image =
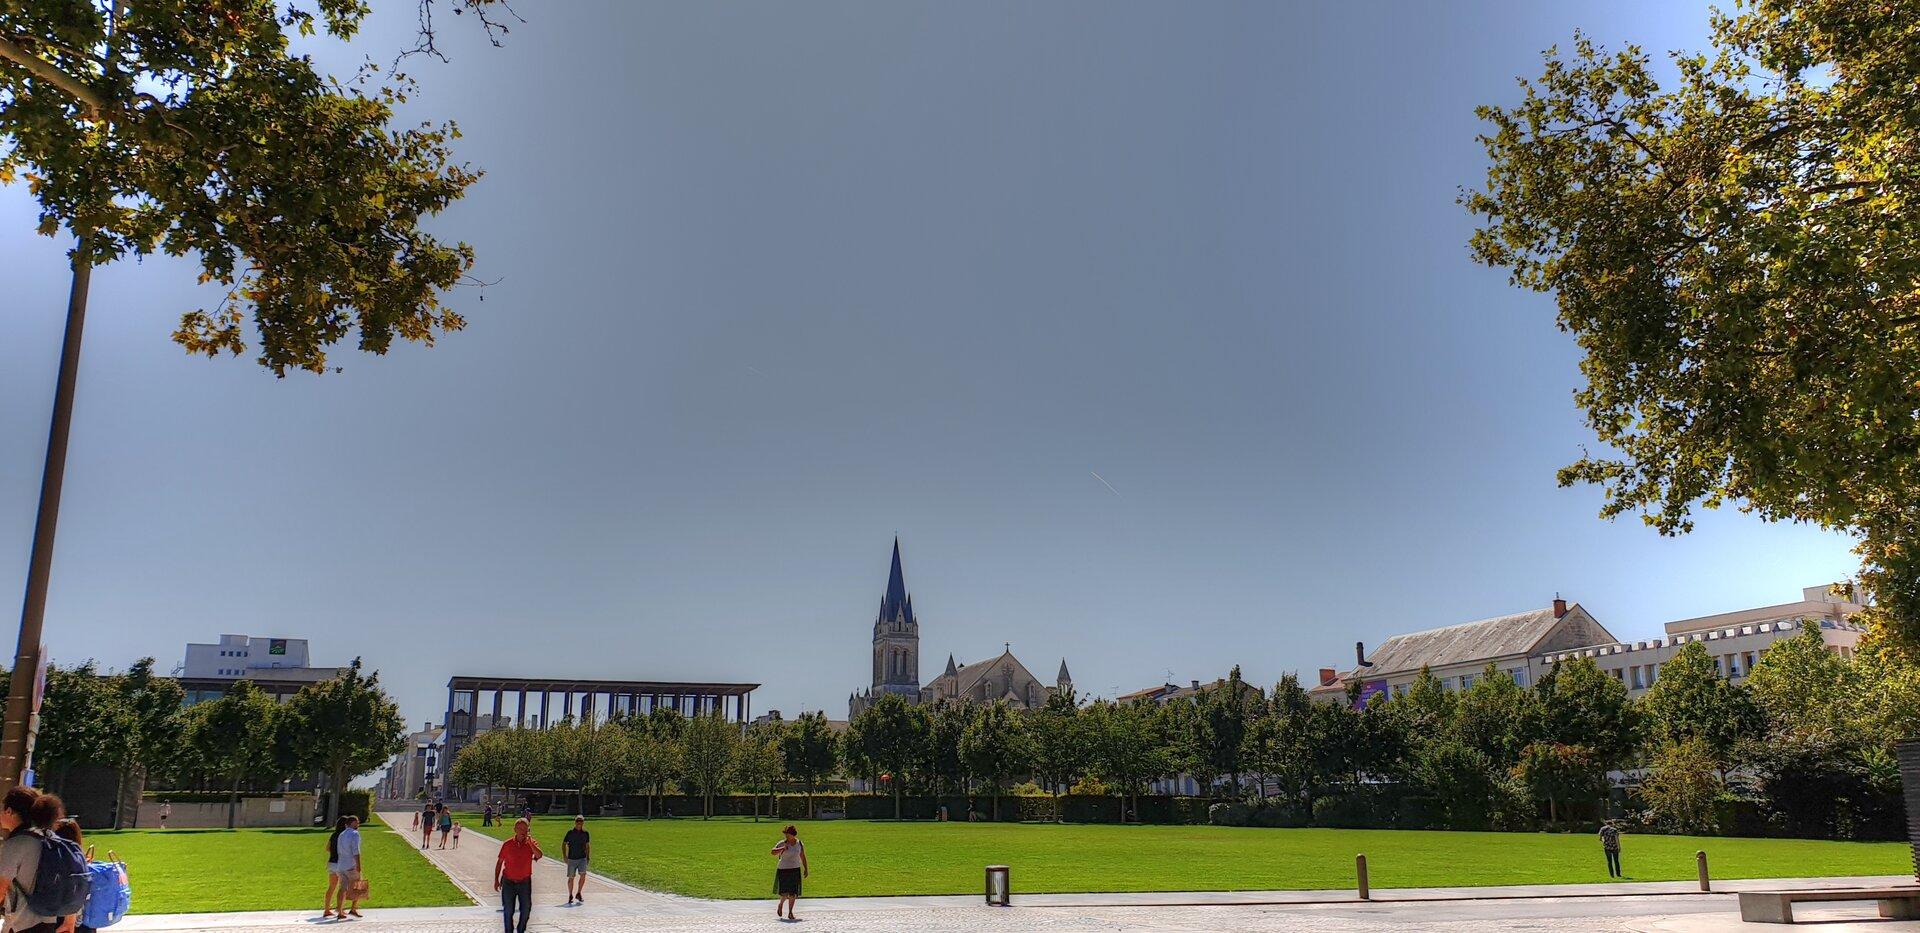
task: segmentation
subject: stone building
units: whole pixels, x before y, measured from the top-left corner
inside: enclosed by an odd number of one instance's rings
[[[1041,707],[1054,692],[1071,690],[1071,679],[1064,658],[1051,685],[1042,682],[1003,644],[1003,652],[990,660],[961,665],[949,654],[944,672],[923,686],[919,676],[919,627],[911,596],[905,585],[898,538],[895,539],[888,582],[872,630],[872,685],[849,696],[849,720],[885,694],[899,695],[914,705],[946,699],[986,703],[1002,701],[1021,709]]]

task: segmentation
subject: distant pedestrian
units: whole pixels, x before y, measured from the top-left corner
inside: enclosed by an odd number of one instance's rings
[[[358,817],[347,815],[338,818],[335,829],[329,838],[327,848],[328,892],[322,919],[333,918],[359,917],[357,887],[362,877],[361,846]]]
[[[502,843],[497,856],[494,877],[494,888],[501,896],[504,933],[525,933],[530,917],[532,902],[532,865],[544,856],[539,845],[530,835],[528,820],[522,818],[514,824],[512,837]],[[519,917],[515,925],[516,909]]]
[[[1608,865],[1609,877],[1620,878],[1624,876],[1621,864],[1620,832],[1611,820],[1602,823],[1598,833]]]
[[[438,809],[437,822],[440,836],[439,849],[445,849],[452,829],[453,821],[451,810],[445,804],[441,804]]]
[[[494,824],[494,808],[490,802],[483,807],[483,818],[482,827],[488,827]]]
[[[784,838],[770,851],[777,859],[775,892],[779,899],[776,908],[776,916],[781,917],[783,908],[785,920],[798,920],[794,915],[794,908],[802,889],[802,879],[811,874],[803,843],[798,840],[796,826],[788,825],[782,830]]]
[[[457,850],[460,839],[462,827],[460,821],[454,821],[452,828],[452,834],[453,848]]]
[[[584,828],[584,815],[576,815],[573,827],[563,838],[563,853],[565,860],[569,896],[568,904],[583,903],[584,886],[587,879],[590,853],[590,833]]]
[[[435,802],[427,799],[419,816],[418,825],[422,834],[421,845],[422,850],[428,849],[431,842],[437,811]]]
[[[167,829],[167,822],[171,815],[171,803],[163,801],[159,813],[160,829]]]

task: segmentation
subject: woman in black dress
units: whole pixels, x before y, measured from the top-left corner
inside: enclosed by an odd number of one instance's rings
[[[794,921],[794,906],[801,893],[802,879],[811,873],[804,847],[797,837],[797,829],[791,824],[783,829],[783,838],[770,852],[778,859],[775,882],[775,892],[779,899],[776,908],[776,916]]]

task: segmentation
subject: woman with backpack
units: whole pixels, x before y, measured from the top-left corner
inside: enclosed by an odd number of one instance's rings
[[[74,844],[51,833],[53,825],[65,815],[60,797],[17,786],[0,799],[0,830],[8,834],[0,848],[0,896],[6,921],[0,929],[8,933],[58,933],[64,921],[82,912],[91,886],[82,854]]]
[[[358,902],[354,889],[361,873],[361,849],[357,817],[346,815],[339,818],[327,845],[329,881],[325,908],[321,919],[334,918],[359,917]]]

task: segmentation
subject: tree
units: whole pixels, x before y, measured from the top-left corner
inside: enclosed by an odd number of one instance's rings
[[[0,185],[24,176],[40,210],[38,230],[51,237],[64,226],[75,237],[67,319],[16,657],[35,658],[40,645],[91,268],[128,255],[197,255],[201,282],[220,286],[219,301],[184,313],[172,338],[191,354],[243,353],[249,320],[259,339],[259,362],[281,376],[291,369],[325,372],[329,347],[351,336],[365,352],[385,353],[395,338],[431,344],[438,333],[461,329],[465,320],[439,300],[472,267],[473,253],[465,244],[447,245],[424,233],[419,223],[458,199],[479,175],[449,161],[453,125],[395,128],[394,108],[411,89],[404,77],[372,89],[377,70],[370,62],[353,80],[341,81],[315,73],[310,56],[291,52],[293,33],[351,39],[369,8],[363,3],[142,3],[29,0],[0,8]],[[8,764],[0,785],[17,780],[31,695],[25,682],[12,684],[0,754]],[[490,0],[459,0],[486,22]]]
[[[213,773],[227,782],[229,810],[228,829],[235,829],[239,788],[245,779],[272,770],[280,723],[280,710],[273,700],[247,680],[235,682],[220,699],[200,704],[191,708],[187,734],[187,743]]]
[[[283,714],[297,766],[317,770],[326,775],[330,792],[326,817],[329,826],[337,819],[341,796],[351,779],[381,765],[405,747],[406,725],[396,705],[379,685],[379,672],[361,676],[362,661],[356,657],[338,677],[303,687],[284,707]]]
[[[1196,699],[1194,713],[1194,757],[1205,762],[1203,769],[1208,774],[1230,777],[1234,795],[1239,794],[1240,774],[1243,769],[1242,753],[1250,716],[1260,699],[1257,692],[1245,684],[1236,664],[1224,682],[1211,689],[1204,690]]]
[[[1512,768],[1531,737],[1525,734],[1529,703],[1527,692],[1519,687],[1510,675],[1490,663],[1480,678],[1458,695],[1453,711],[1452,734],[1466,745],[1479,751],[1499,769]]]
[[[758,821],[760,814],[760,796],[767,796],[770,814],[772,809],[774,785],[784,773],[783,740],[786,728],[776,720],[772,725],[752,728],[740,745],[733,761],[733,783],[754,795],[754,821]]]
[[[1774,643],[1751,669],[1746,686],[1769,722],[1773,735],[1801,731],[1827,731],[1842,739],[1866,738],[1864,717],[1856,716],[1854,707],[1862,692],[1858,669],[1827,648],[1819,626],[1806,624],[1797,636]]]
[[[178,756],[182,741],[184,722],[182,712],[184,692],[175,678],[154,675],[154,658],[139,659],[116,682],[122,703],[130,714],[129,724],[131,732],[124,749],[128,756],[118,769],[114,826],[119,829],[125,821],[125,807],[121,805],[126,783],[131,779],[137,788],[144,786],[146,777]]]
[[[652,819],[655,798],[662,796],[665,788],[683,770],[678,743],[670,738],[654,734],[649,730],[644,732],[637,732],[631,737],[629,758],[632,778],[636,785],[648,791],[646,817]]]
[[[1663,88],[1640,48],[1611,52],[1578,35],[1569,54],[1549,50],[1541,78],[1523,84],[1520,104],[1478,110],[1492,128],[1482,138],[1491,162],[1485,185],[1462,200],[1484,222],[1471,241],[1477,259],[1510,270],[1515,285],[1556,295],[1559,324],[1580,342],[1585,385],[1576,395],[1591,427],[1618,459],[1588,457],[1560,471],[1561,483],[1592,482],[1606,487],[1605,516],[1637,511],[1664,534],[1685,532],[1693,505],[1731,502],[1768,520],[1800,520],[1855,533],[1881,621],[1910,645],[1920,638],[1920,477],[1904,467],[1920,450],[1920,286],[1920,241],[1909,235],[1920,178],[1907,169],[1920,142],[1920,116],[1910,92],[1920,73],[1920,19],[1908,4],[1867,0],[1748,0],[1735,16],[1714,16],[1711,54],[1673,55],[1678,81]]]
[[[1640,795],[1647,805],[1651,821],[1671,831],[1685,833],[1711,833],[1717,828],[1713,805],[1720,791],[1720,784],[1716,772],[1719,763],[1706,739],[1694,736],[1678,741],[1664,742],[1655,754],[1640,788]]]
[[[1583,657],[1556,663],[1534,686],[1534,702],[1528,707],[1532,720],[1526,730],[1538,740],[1565,745],[1582,745],[1590,750],[1607,770],[1624,766],[1644,741],[1645,723],[1640,711],[1630,700],[1626,684],[1602,671],[1592,659]]]
[[[961,738],[960,754],[970,771],[987,784],[993,796],[992,817],[996,822],[999,818],[998,804],[1005,780],[1029,767],[1033,753],[1032,742],[1018,714],[1003,701],[997,701],[980,709]]]
[[[1512,772],[1534,801],[1547,803],[1550,823],[1560,822],[1562,810],[1560,805],[1603,798],[1606,793],[1605,770],[1592,750],[1582,745],[1536,742],[1526,746]]]
[[[680,740],[682,766],[688,786],[703,798],[703,818],[711,818],[713,796],[726,790],[740,738],[738,727],[713,714],[687,718]]]
[[[487,743],[496,747],[482,754],[492,768],[493,784],[503,787],[510,802],[516,789],[527,787],[535,780],[552,772],[555,755],[554,742],[549,730],[527,728],[516,726],[484,732],[459,751],[455,763],[457,777],[459,760],[467,756],[469,750]]]
[[[886,694],[855,716],[850,724],[850,735],[861,757],[889,773],[893,790],[895,820],[900,819],[902,786],[918,761],[928,727],[927,716],[922,708],[911,706],[897,694]]]
[[[1172,756],[1168,734],[1158,708],[1146,701],[1118,704],[1102,700],[1094,703],[1085,713],[1092,746],[1090,771],[1124,798],[1123,822],[1136,809],[1138,796],[1150,782],[1172,770]],[[1129,795],[1135,799],[1129,805],[1126,800]]]
[[[576,792],[576,813],[585,813],[584,797],[588,794],[602,795],[616,790],[632,773],[632,743],[627,729],[616,723],[577,722],[568,720],[549,731],[553,752],[552,770],[561,781],[574,787]]]
[[[1057,799],[1061,789],[1074,783],[1087,764],[1088,750],[1084,724],[1075,695],[1071,688],[1051,694],[1044,706],[1030,712],[1023,718],[1032,741],[1033,767],[1041,782],[1055,798],[1057,815]]]
[[[463,787],[483,787],[489,789],[506,784],[505,757],[508,753],[502,733],[484,733],[461,748],[454,759],[450,774],[454,784]]]
[[[131,711],[110,679],[99,674],[90,660],[73,668],[49,668],[41,713],[41,723],[35,746],[35,767],[47,778],[46,785],[58,791],[65,791],[65,778],[74,766],[86,764],[117,766],[129,757],[133,746],[135,725]]]
[[[1657,680],[1640,702],[1657,739],[1672,744],[1699,737],[1723,773],[1731,765],[1734,750],[1741,740],[1760,734],[1764,729],[1764,719],[1745,687],[1731,683],[1719,675],[1702,642],[1690,642],[1659,668]]]
[[[1416,755],[1413,772],[1418,783],[1436,802],[1448,828],[1459,830],[1484,830],[1490,828],[1499,779],[1492,761],[1482,752],[1456,739],[1449,738],[1433,742],[1423,747]]]
[[[804,784],[806,796],[806,817],[813,818],[813,794],[821,778],[832,773],[838,764],[835,739],[824,712],[803,713],[782,735],[781,746],[784,771]]]

